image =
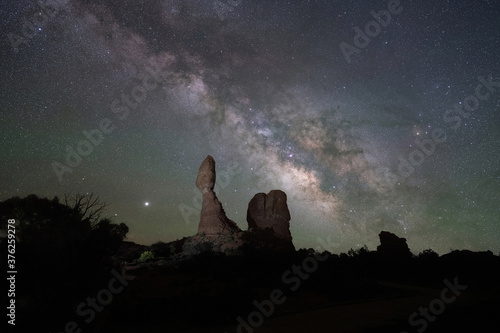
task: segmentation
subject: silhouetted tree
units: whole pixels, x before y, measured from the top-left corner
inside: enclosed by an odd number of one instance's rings
[[[80,194],[65,194],[64,203],[66,206],[71,208],[75,216],[79,218],[82,221],[89,223],[92,227],[99,223],[101,219],[101,215],[108,205],[107,206],[106,202],[97,197],[92,193],[86,195]]]
[[[351,248],[348,252],[348,256],[352,257],[361,256],[365,255],[369,253],[368,247],[365,244],[364,246],[356,250],[355,250]]]
[[[104,269],[103,261],[116,251],[128,232],[128,227],[124,224],[113,224],[108,218],[101,218],[106,204],[93,194],[66,196],[63,204],[56,196],[52,200],[31,194],[24,198],[14,197],[0,203],[0,229],[7,230],[7,219],[16,219],[16,266],[20,273],[17,282],[16,298],[25,300],[35,313],[29,312],[30,320],[32,316],[56,318],[57,311],[66,311],[72,307],[67,306],[88,296],[89,291],[102,285],[102,280],[109,279],[109,266]],[[21,317],[24,312],[20,309]]]
[[[427,249],[418,254],[418,258],[422,259],[427,260],[437,259],[439,256],[436,252],[431,249]]]

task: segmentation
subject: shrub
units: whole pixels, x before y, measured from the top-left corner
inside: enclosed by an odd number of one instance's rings
[[[439,256],[436,252],[431,249],[427,249],[419,253],[418,257],[422,259],[429,260],[435,259],[439,257]]]
[[[151,250],[154,256],[157,257],[168,257],[172,254],[175,253],[175,248],[172,244],[168,244],[160,241],[151,245]]]
[[[215,247],[213,242],[208,241],[204,241],[204,242],[199,243],[194,246],[195,251],[199,253],[209,252],[213,252]]]
[[[369,251],[366,245],[364,245],[364,246],[356,250],[355,250],[351,248],[348,252],[348,256],[353,257],[359,256],[363,256],[369,253]]]
[[[146,262],[154,259],[155,257],[153,253],[154,252],[148,251],[144,251],[141,255],[139,259],[137,260],[140,262]]]

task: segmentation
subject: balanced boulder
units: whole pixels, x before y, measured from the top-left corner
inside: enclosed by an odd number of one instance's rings
[[[215,184],[216,178],[215,165],[215,161],[212,156],[208,155],[202,163],[199,168],[196,181],[196,186],[204,193],[208,191],[213,191]]]
[[[241,231],[237,224],[228,218],[225,213],[221,203],[218,199],[215,192],[213,191],[216,179],[215,161],[209,154],[199,168],[196,185],[201,191],[203,200],[199,226],[198,231],[199,234],[213,235],[220,234],[230,234]]]

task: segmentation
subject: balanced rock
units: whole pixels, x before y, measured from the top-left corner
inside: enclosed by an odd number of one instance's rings
[[[227,218],[221,203],[213,190],[216,178],[215,165],[214,159],[209,154],[199,168],[196,185],[201,191],[203,200],[198,233],[202,233],[207,235],[228,234],[241,231],[236,223]]]
[[[213,191],[216,179],[215,165],[215,161],[212,156],[208,155],[202,163],[199,168],[197,177],[196,182],[196,186],[204,193],[207,191]]]
[[[251,232],[254,229],[264,229],[271,228],[274,232],[275,236],[279,239],[291,242],[292,238],[289,228],[290,215],[287,204],[287,196],[282,190],[272,190],[267,195],[264,193],[259,193],[255,195],[249,203],[247,213],[247,217],[248,227]]]

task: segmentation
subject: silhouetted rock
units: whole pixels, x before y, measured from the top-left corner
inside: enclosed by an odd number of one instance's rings
[[[441,263],[445,265],[455,267],[462,266],[466,265],[467,267],[480,266],[493,270],[500,265],[500,258],[496,256],[490,251],[478,251],[476,252],[468,250],[455,250],[451,252],[441,256]]]
[[[413,257],[408,246],[405,238],[401,238],[392,233],[386,231],[382,231],[379,235],[380,240],[381,244],[377,247],[377,251],[379,254],[388,256],[396,258],[400,258],[404,259]]]
[[[274,232],[275,236],[280,239],[291,242],[292,238],[289,228],[290,215],[287,204],[287,196],[282,190],[272,190],[267,195],[264,193],[259,193],[255,195],[249,203],[247,213],[247,217],[248,227],[250,231],[256,228],[262,229],[271,228]]]
[[[196,184],[198,188],[202,191],[203,200],[199,226],[198,230],[198,234],[212,235],[223,234],[230,234],[241,231],[237,225],[227,217],[221,204],[213,190],[216,178],[215,167],[215,161],[209,154],[199,168]]]

